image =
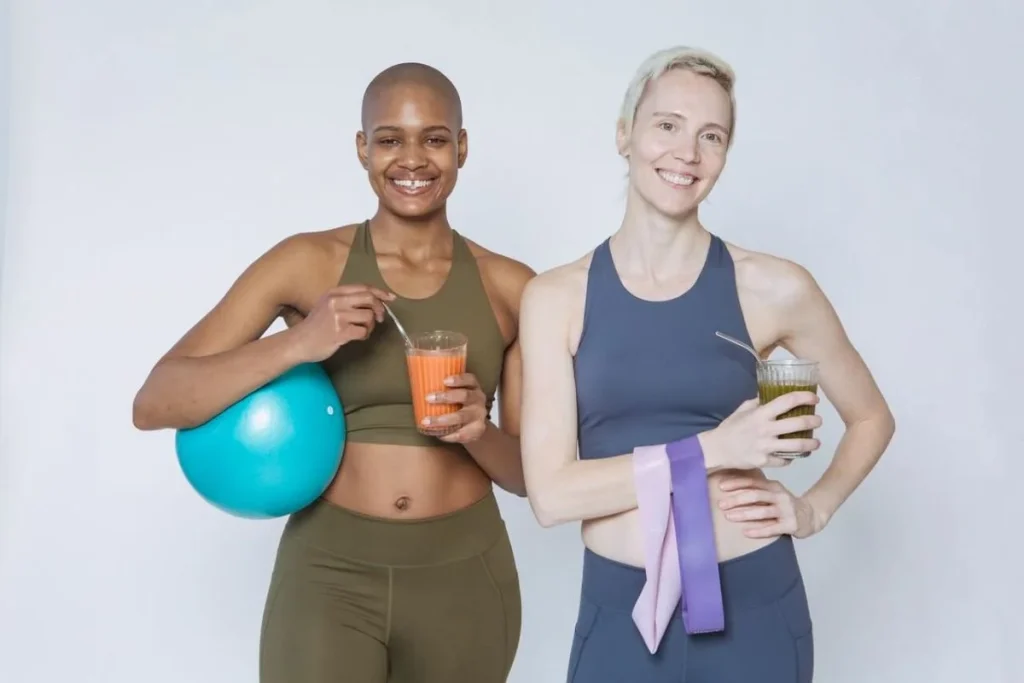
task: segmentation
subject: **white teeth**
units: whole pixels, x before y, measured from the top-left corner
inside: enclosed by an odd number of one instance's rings
[[[680,174],[662,170],[658,172],[662,178],[669,182],[677,185],[688,186],[692,185],[696,179],[694,176],[687,174]]]
[[[433,180],[395,180],[391,181],[400,187],[408,189],[421,189],[433,183]]]

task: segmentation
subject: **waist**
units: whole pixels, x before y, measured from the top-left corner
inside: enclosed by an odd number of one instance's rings
[[[782,536],[763,547],[747,554],[718,563],[726,615],[771,603],[779,599],[795,584],[802,579],[792,537]],[[618,562],[586,549],[584,553],[581,595],[587,601],[600,607],[629,611],[633,609],[647,578],[644,569]]]
[[[582,524],[584,542],[587,547],[602,556],[636,567],[644,566],[644,537],[639,510],[634,509],[618,515],[586,521]],[[725,471],[708,476],[708,485],[714,535],[719,561],[725,561],[751,553],[771,543],[774,539],[752,539],[743,534],[744,524],[725,519],[725,513],[718,507],[718,503],[726,494],[718,487],[723,478],[737,474],[737,472]],[[762,479],[766,478],[762,471],[754,469],[741,471],[741,475]]]
[[[291,516],[286,524],[284,532],[285,542],[292,537],[338,557],[369,564],[395,566],[425,566],[443,564],[473,557],[482,553],[498,542],[506,530],[493,492],[489,491],[481,499],[463,508],[446,514],[411,520],[398,520],[368,515],[344,508],[324,499]]]
[[[427,447],[355,442],[347,444],[341,466],[334,480],[323,495],[325,499],[344,508],[372,516],[400,519],[424,518],[448,513],[465,507],[482,498],[491,487],[491,481],[461,445],[449,444],[435,440],[433,444]]]

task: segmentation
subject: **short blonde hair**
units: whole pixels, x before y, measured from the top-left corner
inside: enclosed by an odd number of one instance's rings
[[[712,78],[726,91],[730,100],[730,114],[728,144],[731,145],[736,121],[736,104],[734,92],[735,74],[731,66],[721,58],[705,50],[684,46],[676,46],[658,51],[646,59],[638,68],[626,91],[620,110],[620,121],[624,131],[631,131],[637,110],[649,84],[668,71],[675,69],[681,69]]]

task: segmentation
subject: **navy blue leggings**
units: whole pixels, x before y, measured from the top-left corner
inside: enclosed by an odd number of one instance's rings
[[[654,655],[649,653],[632,619],[631,612],[646,578],[644,571],[585,551],[580,605],[568,667],[567,683],[811,683],[813,672],[813,645],[812,624],[801,574],[791,538],[785,535],[764,548],[719,564],[727,625],[723,633],[687,635],[678,611]]]

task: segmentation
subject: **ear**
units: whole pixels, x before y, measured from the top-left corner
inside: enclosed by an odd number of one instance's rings
[[[356,143],[356,149],[359,160],[364,169],[368,169],[368,148],[367,139],[365,133],[361,130],[357,132],[355,141]]]
[[[619,155],[627,159],[629,155],[630,133],[625,126],[625,122],[621,119],[619,119],[616,128],[616,145]]]
[[[468,154],[468,132],[464,129],[461,128],[457,136],[458,169],[462,169],[466,161]]]

